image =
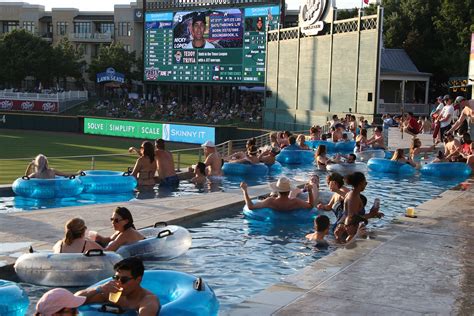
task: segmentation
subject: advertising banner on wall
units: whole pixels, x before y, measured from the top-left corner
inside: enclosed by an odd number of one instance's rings
[[[0,111],[13,111],[32,112],[59,113],[59,103],[57,102],[38,101],[20,100],[10,100],[0,99]]]
[[[119,120],[114,120],[94,118],[84,118],[84,133],[90,134],[135,138],[154,140],[160,138],[169,141],[197,144],[201,144],[209,140],[215,142],[215,128],[211,127],[171,124],[167,124],[146,122],[142,122]]]

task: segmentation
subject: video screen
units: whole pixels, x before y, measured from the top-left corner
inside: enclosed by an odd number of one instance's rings
[[[265,71],[266,29],[276,29],[279,22],[280,6],[264,6],[258,7],[217,9],[197,11],[163,12],[145,13],[145,22],[144,80],[160,82],[186,82],[239,83],[260,84],[264,83]]]

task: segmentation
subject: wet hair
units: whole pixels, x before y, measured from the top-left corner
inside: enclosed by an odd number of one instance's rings
[[[249,156],[256,156],[258,154],[258,150],[256,146],[252,145],[248,147],[247,152]]]
[[[364,128],[360,130],[360,135],[365,136],[363,137],[367,137],[367,129],[364,129]]]
[[[352,157],[354,161],[356,161],[356,157],[357,158],[355,154],[352,153],[348,155],[348,157]]]
[[[338,173],[335,172],[330,174],[326,177],[327,182],[333,181],[337,183],[338,187],[341,188],[344,184],[344,179],[342,175]]]
[[[206,165],[202,162],[198,162],[196,165],[196,169],[200,171],[201,174],[206,175]]]
[[[255,146],[256,144],[256,140],[255,138],[252,138],[248,139],[246,143],[246,147]]]
[[[328,216],[324,215],[318,215],[314,220],[314,224],[317,231],[318,232],[322,232],[329,228],[330,224],[330,221]]]
[[[469,133],[464,133],[462,136],[461,142],[464,144],[471,144],[472,142],[471,137]]]
[[[34,162],[35,170],[35,171],[40,173],[46,171],[48,168],[48,160],[46,156],[42,154],[38,154],[35,158]]]
[[[377,126],[375,129],[376,131],[381,132],[383,131],[383,128],[381,126]]]
[[[119,215],[122,219],[127,220],[128,220],[128,222],[124,227],[125,230],[131,227],[135,229],[135,227],[133,223],[133,218],[130,211],[127,208],[123,207],[117,207],[114,212],[115,214]]]
[[[337,115],[333,115],[332,118],[333,120],[338,119],[338,116]]]
[[[439,159],[444,159],[445,156],[444,155],[443,151],[439,150],[437,156],[435,156]]]
[[[149,158],[150,162],[154,162],[155,158],[154,148],[153,144],[149,141],[145,141],[142,143],[143,151],[143,155]]]
[[[289,137],[293,134],[289,131],[285,131],[282,133],[288,137]]]
[[[135,278],[142,277],[144,273],[144,266],[143,262],[140,258],[136,257],[130,257],[120,261],[114,265],[114,270],[117,271],[122,270],[126,271],[130,271],[130,273],[134,279]]]
[[[316,151],[316,154],[314,155],[319,156],[327,153],[326,146],[324,145],[319,145]]]
[[[400,149],[396,149],[391,159],[392,160],[396,161],[404,157],[404,150],[399,148]]]
[[[352,174],[350,174],[345,177],[345,182],[353,187],[355,187],[362,183],[362,182],[366,180],[365,176],[363,173],[359,172],[355,172]]]
[[[327,140],[328,137],[327,134],[323,134],[322,136],[321,134],[321,140]]]
[[[155,142],[155,145],[158,149],[165,150],[165,142],[164,140],[160,138],[161,139],[157,139]]]
[[[79,238],[83,236],[87,228],[83,219],[79,218],[73,218],[66,223],[65,228],[65,237],[62,241],[67,245],[71,245],[74,240]]]
[[[290,136],[289,136],[288,140],[290,145],[294,145],[296,142],[296,138],[292,135]]]
[[[275,133],[271,133],[270,136],[270,141],[273,142],[277,142],[277,134]]]
[[[342,139],[347,140],[348,139],[348,135],[349,134],[345,133],[342,135]]]

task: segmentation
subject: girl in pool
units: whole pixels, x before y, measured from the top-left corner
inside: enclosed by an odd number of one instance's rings
[[[435,150],[435,145],[433,145],[429,147],[421,147],[421,141],[417,138],[413,138],[409,153],[409,159],[418,164],[420,163],[422,156],[421,154],[431,152]],[[426,158],[426,155],[423,156]]]
[[[322,170],[326,170],[326,166],[329,164],[334,163],[339,163],[339,158],[336,154],[334,161],[327,157],[327,150],[325,145],[319,145],[316,151],[315,156],[316,163],[318,167],[318,169]]]
[[[136,151],[140,156],[137,160],[132,172],[132,175],[137,178],[138,186],[144,187],[155,186],[155,181],[154,177],[157,169],[157,165],[155,159],[155,150],[153,144],[149,141],[144,141],[141,145],[139,150],[133,147],[129,149],[129,153],[130,152]]]
[[[111,218],[110,218],[113,228],[116,231],[110,237],[106,237],[98,235],[97,236],[95,241],[105,246],[105,251],[115,251],[122,246],[128,244],[134,243],[141,240],[146,239],[143,235],[137,231],[133,223],[133,218],[130,212],[127,208],[123,207],[117,207],[114,211]]]
[[[403,149],[397,149],[394,153],[392,158],[391,159],[392,161],[396,161],[402,163],[406,163],[414,167],[416,167],[416,164],[409,158],[405,158],[404,151]]]
[[[66,223],[65,228],[65,234],[64,238],[56,243],[53,248],[53,253],[83,253],[89,250],[94,249],[103,249],[100,245],[93,241],[87,240],[85,237],[85,233],[87,229],[84,221],[80,218],[73,218]]]
[[[302,134],[298,135],[298,136],[296,140],[298,146],[303,150],[310,150],[309,145],[308,147],[305,143],[305,136]]]
[[[29,178],[48,179],[53,179],[57,176],[64,176],[68,177],[74,175],[78,175],[81,173],[71,174],[67,174],[59,171],[52,168],[49,168],[48,161],[47,157],[42,154],[38,154],[35,158],[28,166],[25,173]],[[32,169],[34,170],[32,173]]]

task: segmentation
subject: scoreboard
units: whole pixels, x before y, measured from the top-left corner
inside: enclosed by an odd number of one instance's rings
[[[264,84],[265,73],[266,29],[277,29],[281,12],[279,6],[262,6],[260,7],[232,8],[192,11],[168,12],[146,12],[145,20],[144,80],[150,82],[176,82]]]

